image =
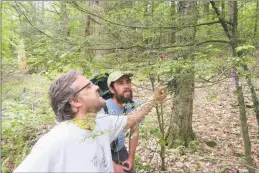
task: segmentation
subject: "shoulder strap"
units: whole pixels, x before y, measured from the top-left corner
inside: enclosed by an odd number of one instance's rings
[[[131,109],[132,107],[132,111],[135,107],[135,105],[133,100],[130,100],[130,102],[132,106]]]
[[[105,114],[109,114],[107,105],[105,105],[104,109],[103,107]]]
[[[131,105],[131,109],[133,110],[135,108],[133,100],[131,100],[129,101]],[[124,107],[123,114],[126,114],[127,107]]]

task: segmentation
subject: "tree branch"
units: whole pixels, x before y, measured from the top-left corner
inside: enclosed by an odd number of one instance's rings
[[[58,16],[63,17],[61,15],[55,7],[53,4],[52,6],[55,11],[57,15],[58,13]]]
[[[163,49],[170,48],[179,47],[194,46],[198,46],[209,43],[223,43],[230,44],[230,42],[229,41],[221,40],[209,40],[207,41],[206,41],[198,43],[183,45],[175,45],[171,46],[159,47],[146,47],[138,45],[126,47],[122,47],[108,48],[90,48],[87,50],[117,50],[115,49],[119,50],[134,49],[134,48],[147,49]]]
[[[120,26],[125,27],[132,29],[173,29],[178,30],[186,28],[202,26],[209,25],[218,24],[216,23],[221,23],[220,21],[216,21],[204,23],[199,24],[195,25],[191,25],[177,26],[165,26],[155,27],[147,26],[149,27],[139,26],[134,26],[126,25],[118,23],[116,23],[112,21],[106,19],[98,15],[94,14],[90,12],[85,9],[81,8],[75,1],[71,2],[68,2],[70,5],[79,10],[82,12],[83,12],[96,17],[106,22],[111,24]],[[230,23],[225,21],[225,23],[232,24]]]
[[[64,42],[64,41],[72,45],[79,45],[75,43],[73,43],[71,42],[66,39],[65,40],[63,39],[55,38],[52,36],[46,33],[38,28],[32,24],[32,23],[28,18],[27,16],[16,2],[15,1],[16,6],[28,22],[33,28],[44,35],[45,35],[50,38],[54,40],[58,40]]]

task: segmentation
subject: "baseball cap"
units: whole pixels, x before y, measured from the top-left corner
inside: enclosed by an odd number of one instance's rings
[[[123,76],[125,76],[132,77],[133,75],[133,74],[128,72],[114,71],[116,72],[112,72],[109,76],[107,80],[107,84],[109,88],[111,84],[111,83],[117,80]]]

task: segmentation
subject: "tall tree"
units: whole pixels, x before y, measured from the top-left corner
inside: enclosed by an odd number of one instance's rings
[[[68,23],[68,13],[67,4],[65,2],[61,2],[60,12],[61,16],[60,15],[62,23],[61,29],[61,33],[62,32],[64,37],[68,37],[70,34]]]
[[[178,56],[183,58],[183,64],[187,64],[184,66],[186,67],[180,66],[177,70],[175,78],[176,84],[173,86],[168,86],[174,88],[175,93],[174,94],[174,99],[173,103],[174,107],[173,117],[171,125],[177,128],[170,128],[171,130],[169,136],[169,146],[178,145],[183,145],[187,147],[189,142],[195,138],[194,131],[193,133],[192,126],[193,103],[194,89],[194,67],[191,62],[193,61],[193,56],[192,54],[194,47],[188,47],[184,49],[186,50],[180,52]],[[179,23],[180,21],[180,27],[184,27],[186,25],[191,24],[195,25],[197,22],[197,2],[192,2],[182,1],[178,3],[178,10],[180,14]],[[176,41],[179,45],[189,43],[195,43],[195,36],[196,32],[195,27],[190,28],[186,28],[179,30],[176,34]]]
[[[203,2],[203,11],[205,14],[209,14],[209,9],[210,11],[209,6],[210,5],[209,2]]]
[[[83,13],[84,21],[84,34],[85,36],[89,36],[91,31],[90,24],[91,20],[90,19],[90,15],[85,13]],[[89,2],[85,2],[83,4],[85,3],[85,9],[88,9],[89,7]]]
[[[243,139],[245,147],[245,152],[247,164],[249,165],[248,169],[251,173],[255,171],[251,168],[253,167],[253,163],[251,155],[251,143],[250,141],[248,129],[246,115],[246,108],[244,100],[243,89],[242,85],[240,84],[239,79],[240,77],[238,73],[236,73],[238,66],[242,66],[243,65],[239,64],[238,65],[234,67],[234,77],[236,85],[236,89],[237,99],[239,107],[241,125],[242,129]],[[233,58],[234,57],[240,58],[240,52],[237,52],[236,48],[237,48],[239,44],[238,39],[238,11],[237,2],[235,1],[228,2],[228,6],[230,19],[231,27],[228,26],[226,22],[220,14],[220,11],[216,5],[214,1],[210,1],[210,2],[218,17],[220,21],[225,33],[229,39],[231,45]]]
[[[253,37],[254,37],[253,41],[253,45],[256,46],[256,38],[258,27],[259,12],[259,3],[257,0],[256,5],[255,14],[256,12],[255,17],[254,32]]]
[[[27,73],[28,71],[27,58],[26,60],[25,48],[24,41],[25,40],[21,39],[19,45],[17,47],[17,55],[18,59],[19,71],[22,73]]]
[[[176,10],[176,2],[175,1],[171,1],[171,12],[172,18],[171,16],[172,20],[172,24],[174,24],[176,20],[176,15],[177,11]],[[174,29],[171,30],[172,33],[171,38],[171,42],[174,43],[175,43],[175,35],[176,33]]]

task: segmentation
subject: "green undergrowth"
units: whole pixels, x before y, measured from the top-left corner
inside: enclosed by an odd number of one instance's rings
[[[2,172],[12,172],[27,155],[31,148],[35,143],[41,135],[45,134],[53,126],[55,122],[54,115],[51,108],[49,104],[47,92],[50,85],[50,81],[46,78],[40,75],[21,75],[18,77],[13,77],[6,82],[2,84],[2,143],[1,147],[2,165]]]

